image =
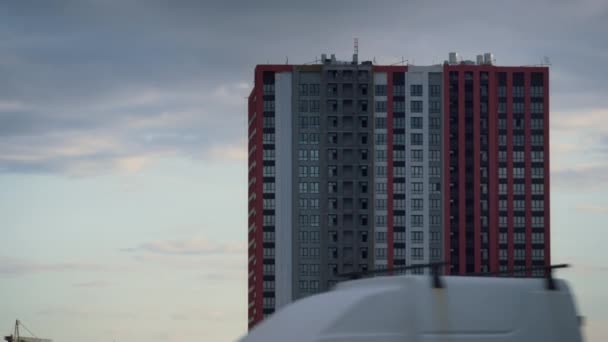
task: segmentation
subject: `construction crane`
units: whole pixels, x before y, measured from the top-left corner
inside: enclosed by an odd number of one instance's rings
[[[18,320],[16,320],[13,334],[8,336],[5,336],[5,341],[10,342],[52,342],[52,340],[50,339],[44,339],[36,337],[36,335],[32,333],[29,329]],[[34,337],[25,337],[20,335],[20,327],[22,327],[32,335]]]

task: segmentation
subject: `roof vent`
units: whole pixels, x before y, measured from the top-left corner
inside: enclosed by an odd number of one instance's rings
[[[494,55],[492,53],[488,52],[489,53],[484,53],[484,64],[489,65],[493,65],[495,62]]]
[[[450,52],[449,55],[449,64],[458,64],[460,58],[457,52]]]

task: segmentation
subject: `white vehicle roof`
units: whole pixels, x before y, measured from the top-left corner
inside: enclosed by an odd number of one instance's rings
[[[240,341],[245,342],[290,341],[312,341],[335,342],[357,341],[392,342],[400,341],[415,342],[457,342],[484,341],[519,342],[582,342],[578,318],[571,292],[564,281],[555,279],[556,290],[547,290],[546,279],[447,276],[441,278],[443,288],[433,288],[430,276],[407,276],[378,277],[341,283],[332,291],[299,300],[281,309],[263,321]]]

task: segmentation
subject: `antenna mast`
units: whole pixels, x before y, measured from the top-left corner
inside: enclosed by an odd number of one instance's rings
[[[352,59],[354,65],[358,64],[358,38],[355,37],[354,40],[354,46],[353,61]]]

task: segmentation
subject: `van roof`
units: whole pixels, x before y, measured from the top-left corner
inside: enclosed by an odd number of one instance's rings
[[[442,277],[443,288],[431,287],[432,277],[407,275],[403,276],[379,277],[343,282],[332,291],[303,299],[281,309],[254,328],[242,342],[272,341],[434,341],[438,338],[442,341],[464,341],[453,337],[458,336],[465,339],[478,338],[484,341],[581,341],[576,312],[569,288],[564,281],[555,279],[556,291],[547,291],[545,279],[525,278],[470,277],[452,276]]]

